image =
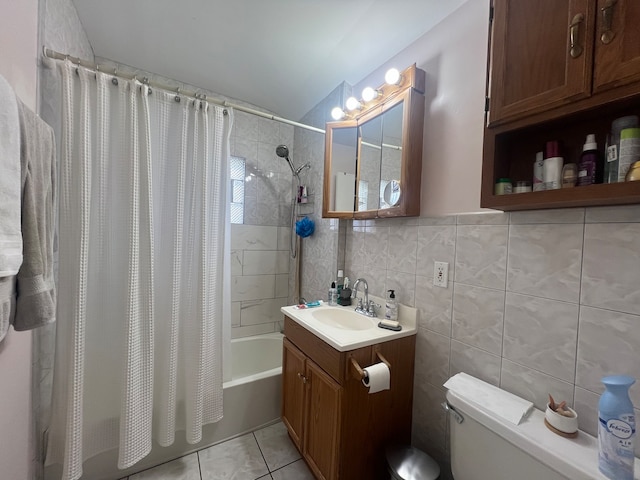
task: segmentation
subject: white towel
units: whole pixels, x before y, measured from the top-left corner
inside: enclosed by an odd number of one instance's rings
[[[21,207],[21,178],[20,155],[20,130],[17,99],[12,88],[2,75],[0,75],[0,278],[17,274],[22,262]]]
[[[533,407],[533,403],[519,397],[465,373],[458,373],[449,379],[443,386],[455,393],[489,411],[493,414],[516,425],[518,425],[529,413]]]
[[[23,262],[17,275],[17,294],[13,324],[14,330],[19,331],[33,329],[54,321],[56,312],[55,289],[53,274],[56,195],[55,190],[56,167],[55,158],[55,142],[52,128],[21,102],[18,102],[21,140],[21,156],[22,214]]]

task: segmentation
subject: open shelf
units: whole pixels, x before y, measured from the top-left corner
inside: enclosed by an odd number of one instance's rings
[[[587,134],[595,133],[599,152],[604,156],[606,140],[614,119],[628,115],[640,115],[640,93],[632,97],[560,116],[556,116],[551,112],[536,122],[515,122],[497,127],[485,129],[483,173],[481,207],[508,211],[604,205],[616,205],[640,203],[640,182],[625,182],[577,187],[547,191],[505,195],[494,195],[494,184],[498,178],[510,178],[514,185],[519,180],[532,181],[534,163],[537,152],[544,151],[546,142],[556,140],[561,142],[561,152],[565,163],[578,163]]]
[[[616,205],[640,203],[640,182],[623,182],[625,183],[602,184],[546,191],[505,195],[492,195],[488,198],[485,198],[482,206],[486,208],[492,208],[505,211],[562,208],[592,206]]]

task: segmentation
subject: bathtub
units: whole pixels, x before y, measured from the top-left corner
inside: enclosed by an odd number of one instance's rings
[[[282,334],[274,333],[264,335],[235,339],[231,341],[232,376],[230,380],[223,383],[223,419],[218,422],[204,426],[202,441],[192,446],[186,442],[184,432],[177,432],[174,444],[168,447],[161,447],[155,443],[149,455],[128,470],[117,470],[117,451],[113,450],[96,456],[86,461],[83,466],[83,477],[95,480],[111,480],[118,479],[207,447],[241,435],[279,421],[281,409]],[[59,464],[46,467],[45,480],[59,479],[61,470]]]
[[[224,382],[223,387],[225,392],[233,387],[265,378],[277,377],[281,374],[282,366],[282,355],[283,335],[278,333],[235,339],[231,341],[232,376],[230,381]],[[225,396],[224,409],[227,405]]]

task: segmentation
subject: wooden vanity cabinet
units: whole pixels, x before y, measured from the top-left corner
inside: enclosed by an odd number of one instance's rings
[[[341,353],[289,318],[285,317],[285,337],[283,347],[283,390],[282,419],[294,443],[317,478],[327,480],[364,478],[369,479],[385,479],[389,476],[386,472],[384,450],[387,445],[396,443],[409,444],[411,430],[415,335]],[[391,364],[391,389],[371,395],[355,375],[350,359],[354,358],[363,368],[378,362],[377,351]]]
[[[487,125],[485,129],[482,174],[481,207],[503,210],[517,210],[640,203],[640,182],[620,183],[509,195],[494,195],[494,186],[498,178],[509,178],[514,183],[520,180],[532,181],[535,153],[544,150],[545,141],[556,140],[562,141],[565,163],[577,163],[587,134],[594,133],[602,155],[612,120],[622,116],[640,114],[640,4],[635,0],[492,0]]]

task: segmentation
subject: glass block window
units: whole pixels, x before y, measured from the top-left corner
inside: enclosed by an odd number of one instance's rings
[[[368,188],[368,181],[360,180],[358,184],[358,211],[362,211],[367,210]]]
[[[243,224],[244,220],[244,193],[245,171],[245,159],[240,157],[231,156],[230,171],[231,202],[230,207],[231,224]]]

